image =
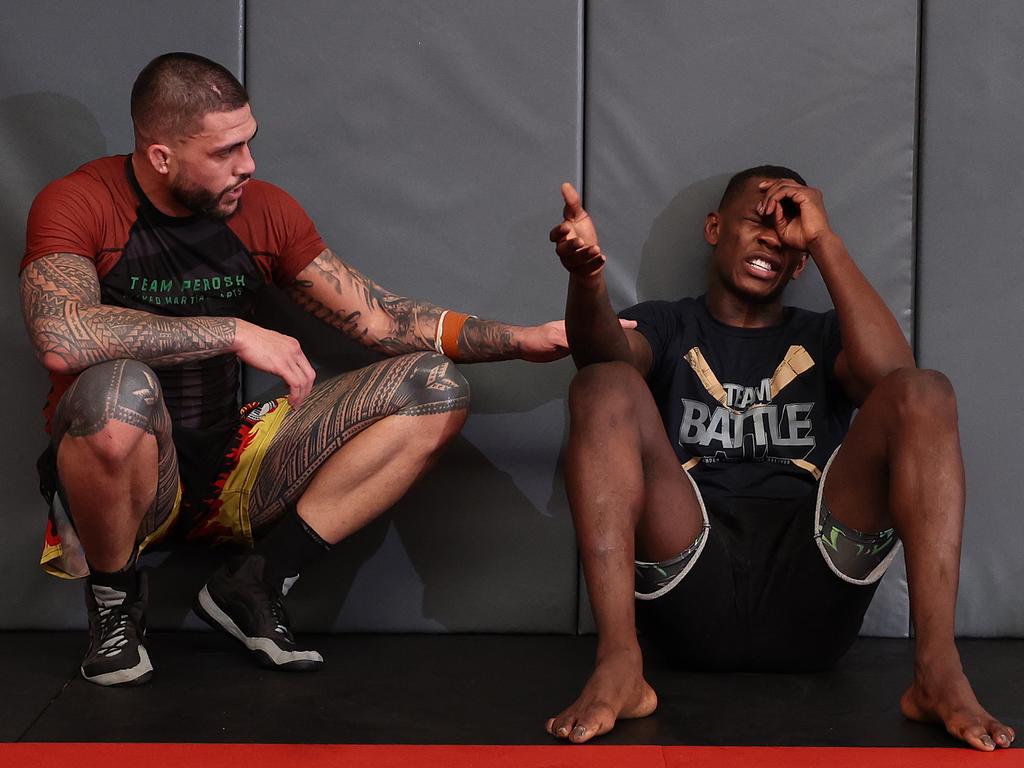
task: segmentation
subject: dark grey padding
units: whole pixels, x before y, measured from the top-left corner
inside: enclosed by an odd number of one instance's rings
[[[586,204],[594,217],[610,263],[607,269],[613,301],[619,308],[639,300],[696,295],[704,291],[708,248],[700,234],[705,214],[715,207],[730,173],[764,163],[790,166],[823,191],[832,224],[909,333],[911,320],[913,159],[915,116],[917,2],[854,4],[833,0],[808,5],[797,0],[767,4],[702,2],[643,4],[593,0],[587,4],[586,44],[585,179]],[[905,636],[909,626],[902,562],[884,580],[864,626],[866,633]],[[830,306],[819,277],[809,269],[788,295],[789,302],[818,309]]]
[[[285,4],[252,4],[247,12],[247,75],[260,132],[255,148],[259,175],[288,189],[310,212],[328,243],[341,257],[392,291],[486,317],[529,325],[562,316],[565,278],[545,236],[560,214],[558,183],[576,173],[578,158],[578,7],[568,2],[481,3],[465,0],[420,6],[397,0],[339,3],[305,2],[301,15]],[[566,361],[548,366],[510,362],[461,367],[473,386],[472,417],[454,447],[412,493],[358,539],[341,545],[294,596],[298,613],[319,628],[416,631],[571,631],[575,628],[576,578],[574,537],[558,467],[558,453],[566,427],[564,399],[572,368]],[[344,339],[273,300],[262,315],[297,331],[326,375],[367,361]],[[247,399],[269,391],[267,377],[253,376],[246,382]]]
[[[10,587],[0,599],[0,629],[83,627],[80,586],[58,583],[36,568],[45,513],[36,489],[34,459],[44,444],[40,413],[47,382],[22,330],[15,277],[29,204],[41,186],[93,157],[132,149],[128,99],[133,77],[150,57],[174,49],[198,51],[244,75],[261,128],[254,147],[260,177],[280,183],[306,207],[336,252],[391,290],[488,317],[530,325],[562,314],[566,278],[545,235],[560,218],[559,182],[581,183],[611,261],[607,272],[616,305],[701,291],[707,258],[699,227],[731,171],[763,162],[790,164],[823,190],[833,224],[909,334],[916,314],[921,363],[946,370],[958,388],[970,493],[958,627],[965,634],[1022,634],[1022,537],[1014,519],[1023,491],[1011,436],[1024,418],[1015,398],[1020,373],[1014,300],[1024,281],[1014,225],[1021,219],[1023,10],[1002,0],[988,11],[912,0],[642,3],[619,0],[495,0],[203,3],[192,0],[72,4],[43,0],[5,8],[0,38],[0,240],[9,255],[0,301],[7,375],[0,377],[7,437],[0,442],[5,535],[0,551],[0,575]],[[592,627],[580,578],[559,460],[567,429],[565,396],[573,365],[564,361],[544,366],[516,362],[464,367],[475,397],[468,425],[439,464],[399,505],[305,573],[289,601],[300,630],[571,632]],[[152,557],[152,626],[199,627],[187,605],[220,555],[191,550]],[[262,321],[300,336],[325,377],[375,359],[274,296],[261,306]],[[909,621],[902,562],[885,579],[864,628],[871,634],[906,635]],[[819,277],[808,273],[791,291],[790,301],[817,309],[829,304]],[[253,399],[280,393],[279,383],[250,370],[242,394]],[[923,99],[917,94],[919,5],[923,5]],[[915,262],[914,207],[918,190],[920,248]],[[916,110],[922,114],[920,147],[915,145]]]
[[[1009,0],[984,5],[984,12],[953,2],[928,2],[924,19],[920,197],[919,201],[920,243],[918,310],[919,364],[946,371],[958,392],[960,427],[969,489],[957,621],[958,633],[976,636],[1024,634],[1024,535],[1021,520],[1024,480],[1018,436],[1024,429],[1020,384],[1024,377],[1019,315],[1024,291],[1021,224],[1024,219],[1024,104],[1020,98],[1024,72],[1024,5]]]
[[[238,72],[240,11],[238,4],[179,0],[155,0],[143,4],[129,0],[82,4],[44,0],[27,4],[5,3],[0,31],[0,204],[0,240],[8,267],[0,273],[0,317],[6,330],[2,337],[5,374],[0,377],[0,402],[5,403],[4,438],[0,441],[4,534],[0,554],[0,576],[5,584],[18,586],[0,597],[0,628],[61,628],[85,626],[85,612],[80,584],[61,584],[37,567],[45,523],[45,505],[38,492],[34,463],[46,443],[41,412],[48,386],[45,372],[32,354],[19,309],[17,266],[24,249],[26,216],[34,195],[48,182],[99,156],[131,151],[133,143],[129,107],[130,86],[139,70],[155,55],[170,50],[189,49],[215,59]]]

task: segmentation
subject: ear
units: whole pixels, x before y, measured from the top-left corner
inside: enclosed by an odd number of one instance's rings
[[[718,212],[714,211],[707,214],[704,227],[704,238],[707,243],[712,246],[716,246],[719,240],[720,228],[720,217]]]
[[[797,266],[794,270],[791,276],[791,279],[796,279],[799,277],[806,267],[808,259],[808,255],[806,252],[801,255],[799,264]]]
[[[169,173],[169,166],[173,153],[170,148],[166,145],[155,143],[149,145],[145,152],[145,156],[155,171],[161,175],[165,175]]]

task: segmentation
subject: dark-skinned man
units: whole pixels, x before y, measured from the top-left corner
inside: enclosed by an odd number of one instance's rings
[[[570,350],[579,370],[570,389],[571,428],[566,460],[567,489],[599,639],[595,669],[577,700],[545,725],[552,735],[579,743],[612,729],[617,719],[647,716],[657,707],[657,695],[644,678],[636,627],[681,665],[708,670],[812,670],[830,667],[852,644],[878,582],[901,542],[905,553],[915,641],[913,679],[900,701],[907,718],[944,724],[949,733],[982,751],[1011,746],[1015,733],[982,708],[963,672],[953,636],[965,491],[954,391],[942,373],[917,369],[910,349],[892,313],[855,264],[829,223],[821,194],[786,167],[760,166],[735,175],[703,227],[712,255],[706,294],[676,302],[644,302],[621,313],[638,323],[636,330],[621,329],[606,292],[603,255],[595,228],[572,185],[563,185],[564,219],[550,234],[569,277],[566,320]],[[835,308],[818,314],[783,305],[783,290],[804,268],[813,258]]]

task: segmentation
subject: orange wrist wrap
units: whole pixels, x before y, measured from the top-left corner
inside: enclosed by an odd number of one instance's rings
[[[441,352],[453,360],[458,360],[459,347],[458,342],[462,329],[470,315],[453,311],[448,311],[445,317],[441,338]]]

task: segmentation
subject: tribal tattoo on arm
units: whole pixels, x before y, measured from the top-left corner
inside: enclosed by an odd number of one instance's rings
[[[435,336],[444,308],[391,293],[344,262],[329,249],[325,250],[300,273],[288,291],[289,296],[304,310],[363,345],[388,355],[435,349]],[[457,360],[461,362],[480,362],[517,358],[520,353],[520,345],[516,338],[516,327],[493,321],[469,318],[459,334]]]
[[[154,367],[166,367],[188,361],[208,358],[229,352],[235,336],[236,320],[228,317],[165,317],[126,308],[101,304],[100,288],[94,265],[87,259],[76,254],[56,253],[31,262],[22,272],[20,289],[23,315],[37,356],[48,369],[68,373],[75,373],[98,363],[115,359],[133,359],[143,361]]]

